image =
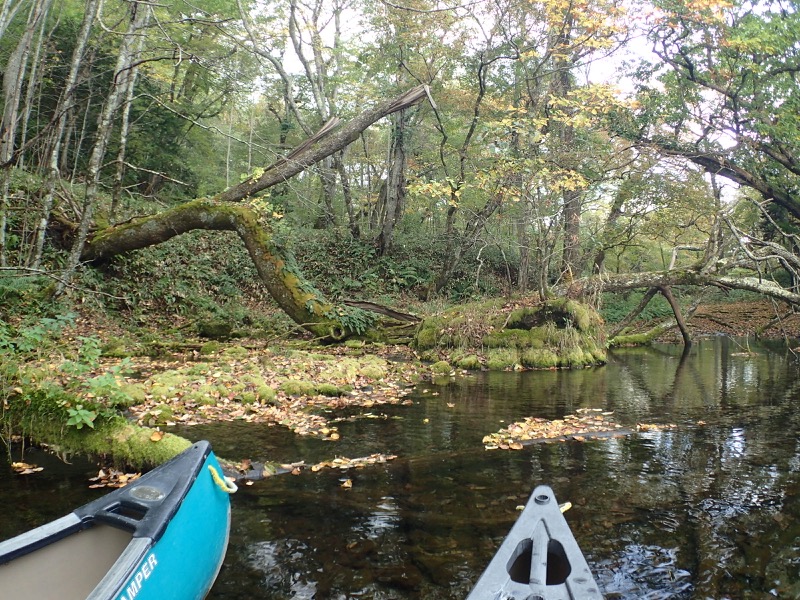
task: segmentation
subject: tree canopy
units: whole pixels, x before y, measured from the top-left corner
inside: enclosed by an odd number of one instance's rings
[[[731,0],[643,0],[634,4],[608,0],[515,0],[459,5],[427,0],[388,3],[380,0],[170,3],[166,5],[114,0],[5,0],[0,11],[0,64],[4,65],[0,162],[3,166],[0,211],[0,268],[58,274],[62,292],[80,265],[161,241],[191,228],[243,230],[255,222],[269,237],[276,228],[336,231],[383,257],[401,256],[410,242],[419,260],[403,276],[415,293],[428,298],[462,284],[479,290],[489,276],[508,290],[575,293],[622,286],[707,285],[753,289],[793,303],[800,264],[797,241],[800,111],[797,82],[800,18],[793,3]],[[301,324],[328,322],[338,311],[331,305],[310,319],[313,310],[288,309]],[[284,260],[290,254],[284,246],[271,248]],[[355,332],[364,325],[348,311]]]

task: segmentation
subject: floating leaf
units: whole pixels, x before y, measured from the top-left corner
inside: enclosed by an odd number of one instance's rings
[[[12,462],[11,464],[12,470],[16,473],[20,475],[27,475],[42,471],[44,467],[38,467],[38,466],[22,462]]]
[[[606,436],[615,432],[623,435],[630,432],[611,419],[612,412],[593,408],[580,408],[574,414],[566,415],[561,419],[548,420],[538,417],[526,417],[524,421],[513,423],[497,432],[483,437],[483,444],[487,450],[500,449],[520,450],[523,446],[523,442],[538,440],[548,443],[556,441],[572,440],[582,442],[588,439],[597,439],[600,434]],[[674,425],[639,424],[635,427],[637,431],[658,431],[675,428]]]

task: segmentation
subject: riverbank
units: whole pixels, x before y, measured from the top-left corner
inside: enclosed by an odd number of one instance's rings
[[[118,440],[121,425],[138,427],[133,438],[155,446],[165,441],[181,446],[169,433],[174,426],[238,420],[287,428],[296,434],[336,442],[342,435],[330,417],[337,412],[411,402],[405,396],[411,387],[424,380],[447,380],[456,373],[440,364],[424,365],[410,347],[354,343],[323,346],[294,331],[268,338],[248,337],[217,341],[185,335],[186,329],[179,324],[169,332],[124,327],[122,323],[94,313],[77,316],[61,330],[48,352],[28,357],[10,388],[4,409],[6,418],[14,400],[27,394],[36,401],[28,400],[12,432],[58,445],[51,437],[61,435],[68,451],[76,451],[82,437],[93,440],[86,449],[92,453],[103,447],[103,439]],[[757,335],[792,338],[800,336],[800,318],[792,314],[768,328],[777,311],[770,301],[701,305],[689,323],[694,336],[723,335],[747,337]],[[127,448],[116,442],[111,459],[145,466],[164,459],[161,451],[148,452],[146,448]],[[38,431],[45,415],[56,422]],[[677,332],[671,332],[661,339],[674,342]]]

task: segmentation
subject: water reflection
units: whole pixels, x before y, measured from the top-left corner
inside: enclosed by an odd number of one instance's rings
[[[694,345],[687,355],[678,346],[617,350],[606,367],[573,372],[487,373],[452,380],[445,386],[420,385],[413,393],[414,406],[383,408],[382,418],[346,420],[339,424],[342,440],[336,444],[298,439],[281,429],[238,423],[184,429],[185,436],[210,439],[220,455],[235,458],[317,462],[337,455],[355,457],[377,452],[397,454],[398,460],[354,471],[325,471],[277,477],[243,486],[235,497],[230,552],[210,599],[367,598],[463,599],[510,528],[533,487],[539,483],[551,484],[560,500],[570,500],[575,507],[566,515],[607,598],[800,598],[800,413],[798,365],[786,350],[750,343],[755,356],[740,356],[741,347],[721,337]],[[582,407],[613,410],[619,423],[675,423],[678,428],[601,441],[541,444],[516,452],[484,451],[481,438],[527,415],[556,418]],[[352,489],[340,486],[345,478],[352,479]]]

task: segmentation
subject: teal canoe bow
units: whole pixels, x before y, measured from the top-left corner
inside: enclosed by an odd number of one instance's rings
[[[223,477],[220,466],[208,442],[198,442],[181,454],[127,485],[75,510],[70,514],[0,544],[0,595],[11,592],[14,598],[20,600],[198,600],[205,597],[220,569],[227,547],[230,528],[230,495],[236,487]]]
[[[551,488],[544,486],[538,486],[506,538],[466,600],[602,600],[602,596],[586,561],[564,517]]]

